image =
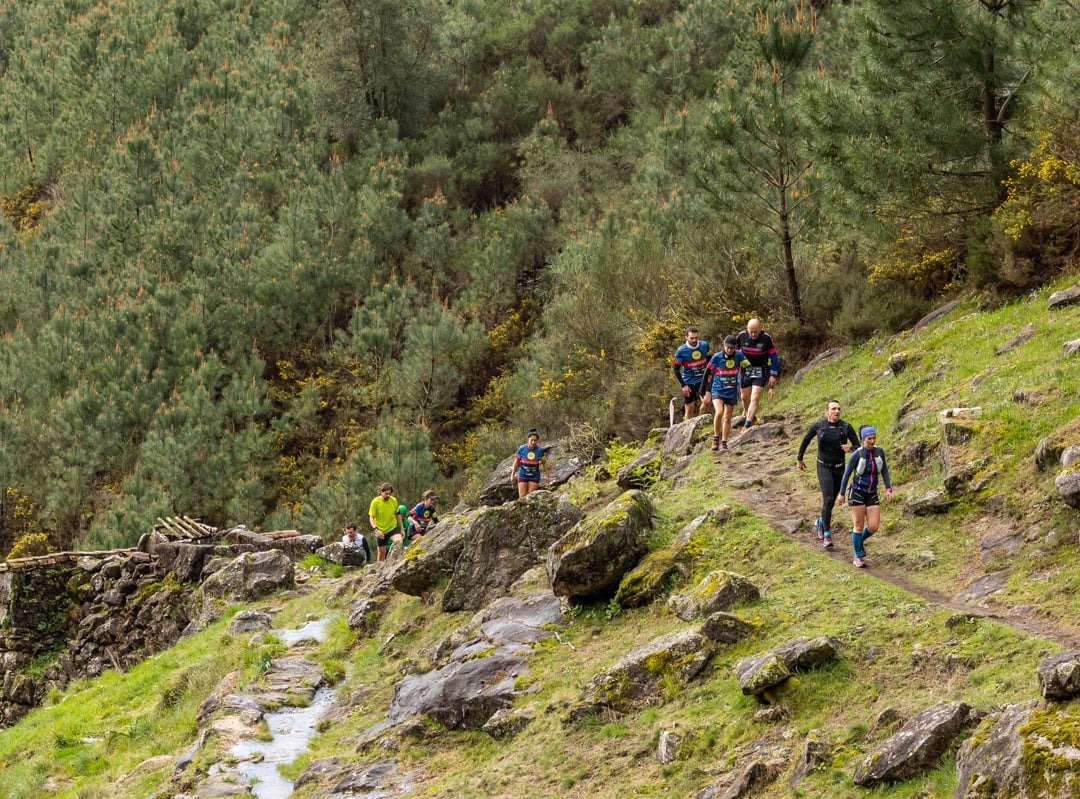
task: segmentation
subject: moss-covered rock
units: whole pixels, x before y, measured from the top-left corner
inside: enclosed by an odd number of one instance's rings
[[[624,493],[602,510],[582,520],[549,548],[546,570],[555,595],[576,598],[600,597],[613,594],[625,574],[638,563],[647,550],[646,533],[652,528],[653,506],[648,497],[641,491],[630,491]]]
[[[745,578],[735,573],[718,570],[710,573],[704,579],[691,589],[673,596],[668,600],[668,605],[677,616],[686,621],[692,621],[716,612],[729,610],[734,605],[757,600],[760,596],[760,590]]]
[[[663,636],[633,650],[615,664],[596,675],[585,685],[578,700],[569,710],[568,720],[575,720],[605,712],[628,713],[647,705],[658,704],[673,697],[703,670],[717,649],[717,644],[694,629]]]

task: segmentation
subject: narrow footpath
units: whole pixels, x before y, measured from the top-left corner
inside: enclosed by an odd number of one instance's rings
[[[797,469],[796,462],[799,441],[809,422],[778,416],[765,419],[766,425],[776,425],[783,433],[760,437],[751,430],[746,433],[746,441],[733,429],[730,451],[713,453],[718,469],[723,469],[728,479],[728,487],[740,502],[750,508],[780,533],[819,552],[821,556],[834,558],[850,565],[852,556],[849,538],[837,536],[835,548],[824,550],[813,533],[813,524],[820,510],[821,498],[813,468],[813,443],[807,454],[808,469],[804,472]],[[1080,649],[1080,628],[1062,621],[1036,617],[1023,608],[1004,608],[996,604],[993,595],[988,595],[977,605],[946,595],[913,581],[894,568],[888,557],[870,559],[867,575],[890,583],[920,597],[930,604],[962,614],[992,619],[1023,634],[1052,640],[1069,649]],[[903,496],[898,496],[887,506],[883,506],[883,524],[903,513]],[[848,529],[850,518],[846,506],[834,508],[833,521],[843,523],[838,529]]]

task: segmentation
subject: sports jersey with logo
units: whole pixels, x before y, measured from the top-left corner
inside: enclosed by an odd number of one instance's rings
[[[750,362],[740,350],[736,350],[730,356],[721,351],[713,355],[707,367],[706,378],[710,372],[712,376],[710,393],[713,397],[722,398],[733,398],[737,396],[739,387],[739,379],[742,368],[750,366]]]
[[[515,456],[518,462],[517,476],[519,481],[526,482],[539,482],[541,475],[540,465],[546,455],[544,448],[539,446],[531,447],[527,444],[523,444],[517,450]]]
[[[710,347],[707,341],[700,340],[693,346],[685,342],[676,350],[673,360],[676,377],[681,385],[696,386],[700,385],[709,362]]]
[[[779,359],[776,347],[769,333],[761,331],[756,338],[752,338],[747,330],[743,330],[737,336],[738,347],[752,364],[745,370],[754,377],[764,376],[766,367],[770,375],[777,375],[779,368]]]
[[[429,507],[423,502],[421,502],[410,510],[409,517],[418,531],[422,534],[426,532],[428,526],[433,522],[439,521],[435,506]]]

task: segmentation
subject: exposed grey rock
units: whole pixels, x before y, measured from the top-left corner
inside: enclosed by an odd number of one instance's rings
[[[511,481],[510,476],[515,456],[511,455],[502,461],[491,473],[480,490],[478,501],[481,506],[495,506],[518,499],[516,484]],[[546,486],[553,488],[563,485],[582,469],[586,464],[580,457],[569,452],[563,441],[555,441],[544,445],[546,451],[549,481]]]
[[[806,365],[796,371],[792,379],[794,384],[798,384],[805,375],[822,364],[833,359],[844,352],[845,348],[831,348],[813,357]]]
[[[1034,454],[1036,467],[1039,471],[1043,471],[1059,461],[1061,455],[1064,450],[1064,445],[1058,440],[1056,436],[1049,436],[1043,438],[1037,443]]]
[[[724,612],[717,612],[711,614],[704,620],[699,629],[702,634],[714,641],[726,644],[737,643],[755,632],[753,625],[731,614]]]
[[[905,503],[905,512],[917,516],[925,516],[945,513],[957,502],[949,497],[944,489],[934,489]]]
[[[442,515],[439,522],[421,541],[412,543],[403,558],[383,564],[383,576],[395,590],[414,596],[422,596],[439,584],[449,578],[458,559],[465,548],[479,519],[492,512],[493,508],[489,507]],[[493,516],[492,521],[498,518]]]
[[[258,610],[246,609],[238,612],[230,622],[227,629],[230,634],[248,633],[270,629],[272,624],[272,617],[267,613]]]
[[[960,299],[955,299],[936,309],[925,316],[917,322],[913,329],[916,331],[920,330],[958,307],[961,301]]]
[[[636,565],[647,549],[645,533],[652,528],[653,505],[646,495],[638,491],[631,491],[623,494],[603,509],[582,520],[550,547],[548,554],[547,571],[553,592],[558,596],[587,597],[613,593],[625,573]]]
[[[783,658],[771,651],[741,659],[736,665],[734,669],[742,694],[749,696],[760,696],[770,689],[784,682],[791,676],[791,672]]]
[[[1065,447],[1061,453],[1060,458],[1061,466],[1067,469],[1072,467],[1080,463],[1080,446],[1072,445]]]
[[[179,541],[162,541],[151,545],[151,553],[158,558],[158,568],[163,575],[172,571],[179,582],[194,582],[200,580],[204,563],[214,550],[214,546],[210,544],[197,544]]]
[[[658,742],[657,751],[657,758],[660,763],[666,765],[675,761],[678,745],[682,742],[682,737],[677,731],[665,729],[661,731]]]
[[[952,745],[960,733],[978,721],[980,714],[962,701],[936,704],[918,713],[904,724],[902,728],[878,747],[857,766],[854,775],[854,783],[863,787],[870,787],[885,782],[894,782],[915,777],[933,768]]]
[[[714,571],[705,577],[700,583],[689,590],[672,596],[668,601],[668,605],[678,617],[686,621],[691,621],[719,611],[725,611],[737,604],[754,601],[760,598],[759,589],[745,578],[734,573],[722,571]]]
[[[742,659],[735,665],[735,673],[744,695],[759,696],[788,679],[794,672],[811,670],[827,664],[839,656],[839,643],[830,636],[806,636],[792,639],[764,653]]]
[[[752,428],[744,428],[743,432],[732,438],[729,445],[733,448],[738,448],[752,443],[771,442],[782,440],[787,436],[782,424],[775,422],[755,424]]]
[[[904,371],[908,363],[909,355],[907,352],[898,352],[889,357],[888,364],[890,370],[893,375],[898,375]]]
[[[520,576],[530,569],[546,562],[548,548],[582,520],[584,513],[563,496],[545,491],[536,491],[521,501],[485,510],[477,515],[469,532],[469,543],[455,561],[441,604],[445,611],[478,610],[509,589]]]
[[[828,744],[823,732],[815,729],[807,732],[795,769],[788,784],[794,786],[802,780],[809,773],[828,761]]]
[[[654,448],[646,448],[641,451],[631,462],[619,470],[616,477],[616,482],[619,487],[625,490],[640,489],[650,489],[660,477],[661,460],[659,451]]]
[[[958,595],[957,599],[963,602],[976,601],[1000,590],[1004,585],[1008,577],[1007,572],[1001,571],[984,575],[969,583]]]
[[[1038,681],[1041,695],[1048,700],[1060,702],[1069,700],[1080,696],[1080,650],[1072,650],[1047,657],[1038,666]]]
[[[401,773],[395,759],[389,759],[373,762],[367,762],[353,765],[345,769],[344,773],[338,777],[327,795],[328,799],[344,799],[348,797],[369,797],[373,799],[380,797],[400,796],[410,793],[413,788],[414,779],[412,775]]]
[[[704,414],[676,424],[669,429],[665,435],[661,448],[661,458],[666,461],[690,454],[702,437],[702,429],[711,430],[711,416]]]
[[[515,693],[515,678],[527,672],[527,664],[522,657],[493,655],[464,661],[452,661],[445,666],[425,673],[408,675],[396,684],[388,719],[389,723],[399,723],[413,716],[427,715],[450,729],[481,729],[497,710],[511,707]]]
[[[504,708],[495,712],[482,727],[483,731],[489,734],[493,739],[505,739],[517,734],[524,729],[534,720],[536,713],[536,706],[534,704],[521,708]]]
[[[965,424],[957,421],[951,418],[939,416],[939,423],[945,441],[951,445],[964,444],[969,442],[975,436],[975,429],[969,424]]]
[[[479,653],[522,654],[530,650],[528,645],[555,635],[554,629],[563,624],[561,600],[551,593],[543,592],[520,597],[506,597],[495,601],[491,605],[475,614],[469,622],[451,633],[434,648],[433,657],[437,662],[444,662],[448,659],[464,660]]]
[[[373,634],[377,628],[381,613],[386,604],[385,600],[367,597],[355,601],[350,605],[346,619],[347,626],[365,636]]]
[[[664,693],[672,685],[685,686],[703,670],[717,649],[717,644],[693,629],[662,636],[634,649],[616,663],[593,677],[583,688],[578,700],[569,710],[569,719],[574,720],[605,712],[628,713],[644,706],[659,703],[667,698]]]
[[[819,635],[798,637],[777,646],[772,651],[783,659],[793,673],[811,670],[827,664],[839,657],[839,642],[834,638],[830,636]]]
[[[1080,468],[1073,468],[1062,471],[1055,479],[1055,486],[1063,502],[1073,508],[1080,509]]]
[[[1033,701],[1007,706],[987,717],[960,749],[956,758],[958,781],[955,799],[1073,799],[1080,794],[1080,750],[1077,746],[1075,731],[1080,723],[1080,704],[1074,702],[1050,704],[1041,708]]]
[[[1051,295],[1048,301],[1048,309],[1051,310],[1066,307],[1080,301],[1080,285],[1075,285],[1066,289],[1055,292]]]
[[[292,560],[280,550],[268,551],[241,555],[230,564],[208,578],[200,587],[205,595],[220,598],[227,601],[248,602],[267,596],[281,589],[294,587],[294,569]]]
[[[1062,345],[1063,355],[1068,356],[1072,355],[1080,351],[1080,338],[1066,342]]]
[[[346,546],[341,540],[316,549],[315,554],[324,560],[347,567],[361,567],[368,563],[367,557],[362,547],[350,545]]]
[[[615,596],[615,601],[623,608],[641,607],[649,604],[668,590],[674,577],[687,577],[690,573],[694,556],[691,545],[695,532],[709,520],[726,520],[730,509],[714,509],[697,517],[676,534],[669,545],[658,550],[650,551],[640,563],[623,576]]]
[[[1000,355],[1012,350],[1032,339],[1035,335],[1036,330],[1034,323],[1029,323],[1015,336],[1007,342],[1000,345],[995,348],[995,354]]]

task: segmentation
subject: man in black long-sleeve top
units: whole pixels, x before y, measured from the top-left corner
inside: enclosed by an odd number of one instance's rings
[[[844,470],[846,454],[860,444],[856,430],[848,423],[840,419],[841,405],[837,400],[829,400],[825,416],[813,423],[803,438],[797,456],[798,469],[806,469],[803,458],[811,440],[817,437],[817,474],[822,496],[822,511],[815,525],[816,534],[826,549],[832,546],[831,514],[839,492]]]

